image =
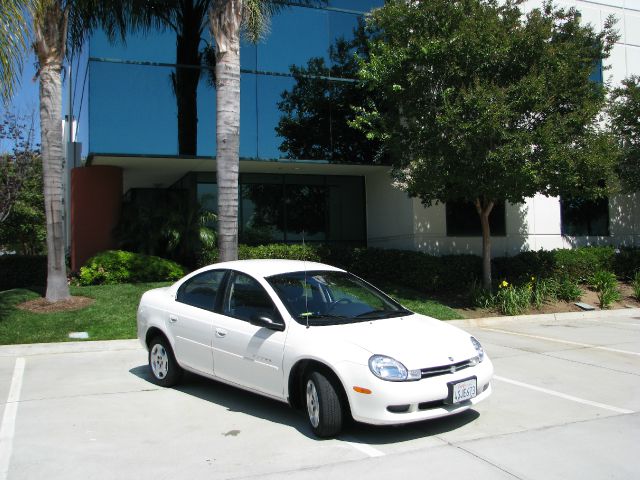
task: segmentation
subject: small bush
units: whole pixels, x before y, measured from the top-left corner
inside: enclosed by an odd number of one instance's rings
[[[271,244],[255,246],[244,245],[242,244],[238,246],[238,258],[242,260],[249,259],[281,259],[298,260],[321,261],[321,257],[318,253],[319,248],[317,246],[296,244]],[[199,256],[198,267],[201,267],[219,262],[219,251],[215,248],[210,249],[203,249]]]
[[[494,278],[506,278],[511,279],[517,284],[522,284],[527,283],[532,276],[538,279],[542,279],[549,278],[553,276],[555,260],[553,251],[548,251],[541,250],[522,252],[512,257],[497,257],[492,261]]]
[[[640,271],[640,248],[631,248],[625,247],[617,251],[614,260],[614,268],[613,270],[620,279],[631,280],[638,271]]]
[[[531,300],[533,305],[536,309],[540,309],[545,301],[557,299],[557,293],[552,279],[537,279],[533,276],[531,279],[532,293]]]
[[[297,260],[320,261],[320,257],[317,252],[317,248],[309,245],[293,244],[270,244],[268,245],[252,246],[240,245],[238,255],[240,259],[280,259]]]
[[[494,298],[490,291],[487,291],[478,280],[474,280],[471,284],[470,289],[470,298],[473,305],[478,308],[488,309],[495,305]]]
[[[617,289],[617,280],[615,274],[604,270],[600,270],[593,274],[589,280],[589,282],[592,287],[597,293],[600,306],[601,309],[609,308],[611,304],[620,299],[621,295]]]
[[[515,286],[504,281],[499,284],[497,293],[494,298],[494,303],[497,309],[504,315],[518,315],[524,312],[531,305],[532,289],[531,284],[520,286]]]
[[[633,291],[634,296],[636,300],[640,301],[640,270],[636,271],[634,276],[633,277],[631,284]]]
[[[574,302],[579,300],[583,293],[577,281],[572,279],[567,274],[558,278],[549,279],[548,286],[551,295],[560,300],[568,302]]]
[[[584,247],[573,249],[560,249],[554,251],[554,276],[559,277],[567,277],[579,283],[585,283],[595,273],[600,270],[613,271],[615,252],[613,247],[605,246],[607,247]]]
[[[78,284],[85,285],[113,284],[164,281],[173,281],[182,277],[185,273],[184,269],[176,263],[159,257],[145,255],[129,252],[116,250],[103,252],[91,258],[80,270],[78,278]]]
[[[16,288],[33,287],[41,287],[46,285],[47,271],[47,256],[29,256],[5,254],[0,256],[0,291]]]

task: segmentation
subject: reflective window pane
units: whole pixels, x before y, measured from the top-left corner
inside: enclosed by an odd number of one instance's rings
[[[289,73],[291,65],[304,65],[310,57],[321,57],[326,59],[329,45],[328,26],[328,11],[324,10],[292,6],[283,10],[272,17],[270,33],[258,46],[257,55],[257,69],[262,71],[284,73]]]
[[[572,236],[609,236],[609,203],[607,198],[595,200],[588,200],[577,198],[561,198],[560,204],[561,210],[562,234]]]

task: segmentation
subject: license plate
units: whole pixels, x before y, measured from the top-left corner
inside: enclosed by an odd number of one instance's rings
[[[448,398],[449,402],[454,404],[463,402],[470,399],[476,397],[477,393],[477,380],[474,376],[474,378],[467,379],[456,383],[449,383],[449,387],[450,393]]]

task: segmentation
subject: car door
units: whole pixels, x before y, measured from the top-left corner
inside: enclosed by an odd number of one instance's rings
[[[282,365],[286,331],[277,331],[251,324],[250,320],[253,315],[266,314],[282,322],[280,314],[265,288],[255,279],[243,273],[231,271],[224,297],[221,311],[222,315],[216,317],[213,342],[214,372],[218,377],[259,391],[280,398],[284,396]]]
[[[216,314],[214,312],[226,271],[222,270],[209,270],[193,277],[186,281],[178,290],[173,308],[169,315],[168,327],[175,341],[174,345],[176,358],[181,365],[208,374],[213,374],[213,360],[212,345],[214,318]]]

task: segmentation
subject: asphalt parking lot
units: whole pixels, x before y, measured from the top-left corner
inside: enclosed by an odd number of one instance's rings
[[[136,341],[98,342],[0,347],[0,394],[2,421],[0,428],[0,479],[194,479],[278,478],[313,479],[344,478],[498,479],[639,478],[640,462],[640,310],[627,310],[575,319],[571,317],[455,322],[480,339],[495,364],[494,395],[474,409],[454,417],[400,427],[351,426],[337,439],[318,441],[313,437],[302,414],[283,404],[190,375],[178,389],[161,389],[152,384],[146,366],[146,353]]]

